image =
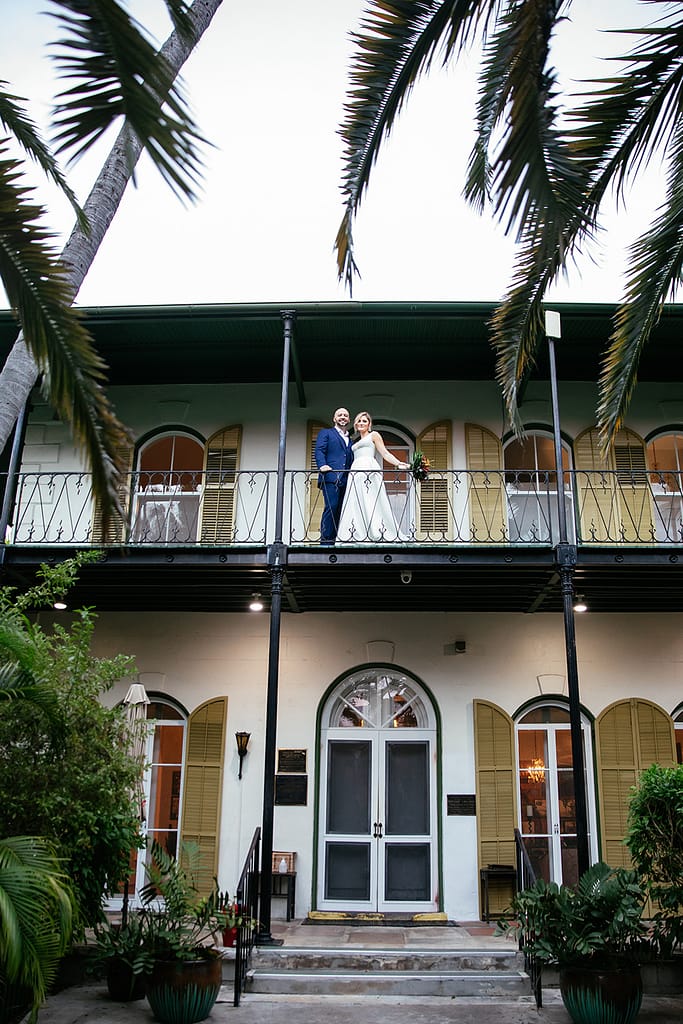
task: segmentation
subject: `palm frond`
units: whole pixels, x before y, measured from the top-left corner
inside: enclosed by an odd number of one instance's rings
[[[345,150],[341,189],[346,208],[335,241],[339,277],[351,289],[358,270],[353,254],[353,222],[382,143],[389,135],[396,119],[419,77],[428,70],[437,52],[442,48],[444,61],[468,44],[482,23],[486,24],[497,5],[496,0],[370,0],[360,30],[351,36],[355,46],[344,120],[340,130]]]
[[[49,245],[49,234],[38,224],[44,210],[31,202],[32,190],[21,183],[20,166],[17,161],[5,158],[7,150],[0,145],[0,275],[9,299],[24,330],[27,345],[40,370],[45,373],[44,384],[51,403],[61,417],[72,425],[75,436],[88,454],[93,477],[93,492],[102,500],[105,509],[116,508],[118,501],[118,473],[117,452],[126,431],[116,418],[101,386],[105,365],[92,347],[90,337],[70,303],[72,299],[66,271]]]
[[[616,313],[614,330],[602,365],[598,411],[598,424],[603,444],[607,445],[621,425],[636,384],[640,356],[660,315],[664,302],[672,298],[683,274],[683,124],[678,127],[670,154],[666,200],[652,226],[631,247],[625,296]]]
[[[573,112],[572,144],[575,152],[602,166],[602,175],[621,193],[626,183],[659,151],[669,143],[683,115],[683,66],[682,59],[683,18],[679,15],[671,24],[624,31],[625,36],[636,33],[644,38],[641,44],[627,54],[615,59],[626,63],[623,73],[593,84],[589,99]]]
[[[43,141],[34,122],[27,116],[22,99],[6,90],[7,83],[0,81],[0,121],[7,132],[11,135],[27,154],[41,169],[46,176],[55,183],[68,200],[77,216],[78,222],[82,229],[87,230],[87,219],[51,151]]]
[[[47,840],[35,837],[20,836],[0,839],[0,963],[9,982],[28,986],[32,990],[34,1009],[42,1003],[55,977],[59,961],[66,949],[71,935],[72,907],[68,881],[53,848]]]
[[[98,140],[115,120],[124,116],[165,180],[179,196],[194,200],[201,171],[197,145],[205,141],[197,130],[174,72],[143,33],[140,27],[115,0],[53,0],[60,11],[54,14],[67,34],[56,43],[56,60],[60,76],[76,83],[59,93],[55,114],[57,152],[70,150],[74,160]],[[175,22],[179,19],[184,31],[192,31],[185,6],[177,1],[171,6]]]

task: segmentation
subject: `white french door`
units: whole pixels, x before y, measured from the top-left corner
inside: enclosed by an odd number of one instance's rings
[[[319,853],[318,909],[364,912],[430,912],[438,909],[435,774],[435,729],[421,727],[429,724],[426,704],[403,675],[382,668],[364,671],[332,699],[328,727],[322,734]]]
[[[528,712],[517,725],[517,733],[520,827],[524,844],[537,877],[560,884],[575,884],[578,879],[578,863],[573,761],[568,710],[557,705],[545,705]],[[582,725],[584,756],[584,775],[586,792],[591,859],[595,861],[597,852],[594,791],[586,765],[592,763],[589,729],[585,721]]]

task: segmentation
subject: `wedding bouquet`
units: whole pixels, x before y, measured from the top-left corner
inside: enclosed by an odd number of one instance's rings
[[[427,480],[431,467],[430,460],[420,451],[416,451],[413,456],[410,467],[410,470],[414,479],[421,482]]]

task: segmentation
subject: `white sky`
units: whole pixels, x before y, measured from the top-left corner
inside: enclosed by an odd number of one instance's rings
[[[364,0],[226,0],[184,71],[183,80],[201,130],[216,148],[207,152],[203,195],[198,204],[185,209],[142,158],[137,189],[130,187],[77,299],[80,305],[325,301],[349,299],[337,279],[333,245],[342,210],[339,188],[342,146],[338,135],[350,49],[347,33],[359,25]],[[473,125],[476,61],[443,70],[437,67],[415,89],[376,168],[355,229],[356,255],[362,274],[352,297],[360,301],[494,301],[504,294],[514,263],[513,247],[495,224],[469,210],[461,196]],[[45,125],[55,88],[45,44],[54,34],[53,20],[41,15],[47,0],[0,0],[2,76],[17,94],[30,98],[32,117]],[[640,25],[649,11],[635,0],[575,0],[558,40],[555,62],[565,84],[614,69],[591,59],[625,44],[600,29]],[[595,262],[586,259],[552,295],[556,300],[617,301],[626,243],[647,223],[658,186],[654,173],[631,192],[626,212],[605,214],[606,242]],[[162,40],[167,35],[161,0],[130,0],[127,9]],[[49,223],[66,238],[73,218],[60,196],[41,185],[40,195],[50,210]],[[83,201],[105,154],[100,151],[77,164],[68,176]]]

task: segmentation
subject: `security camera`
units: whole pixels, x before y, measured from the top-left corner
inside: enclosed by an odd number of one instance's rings
[[[400,576],[402,584],[410,584],[412,580],[412,572],[409,570],[402,570]]]

